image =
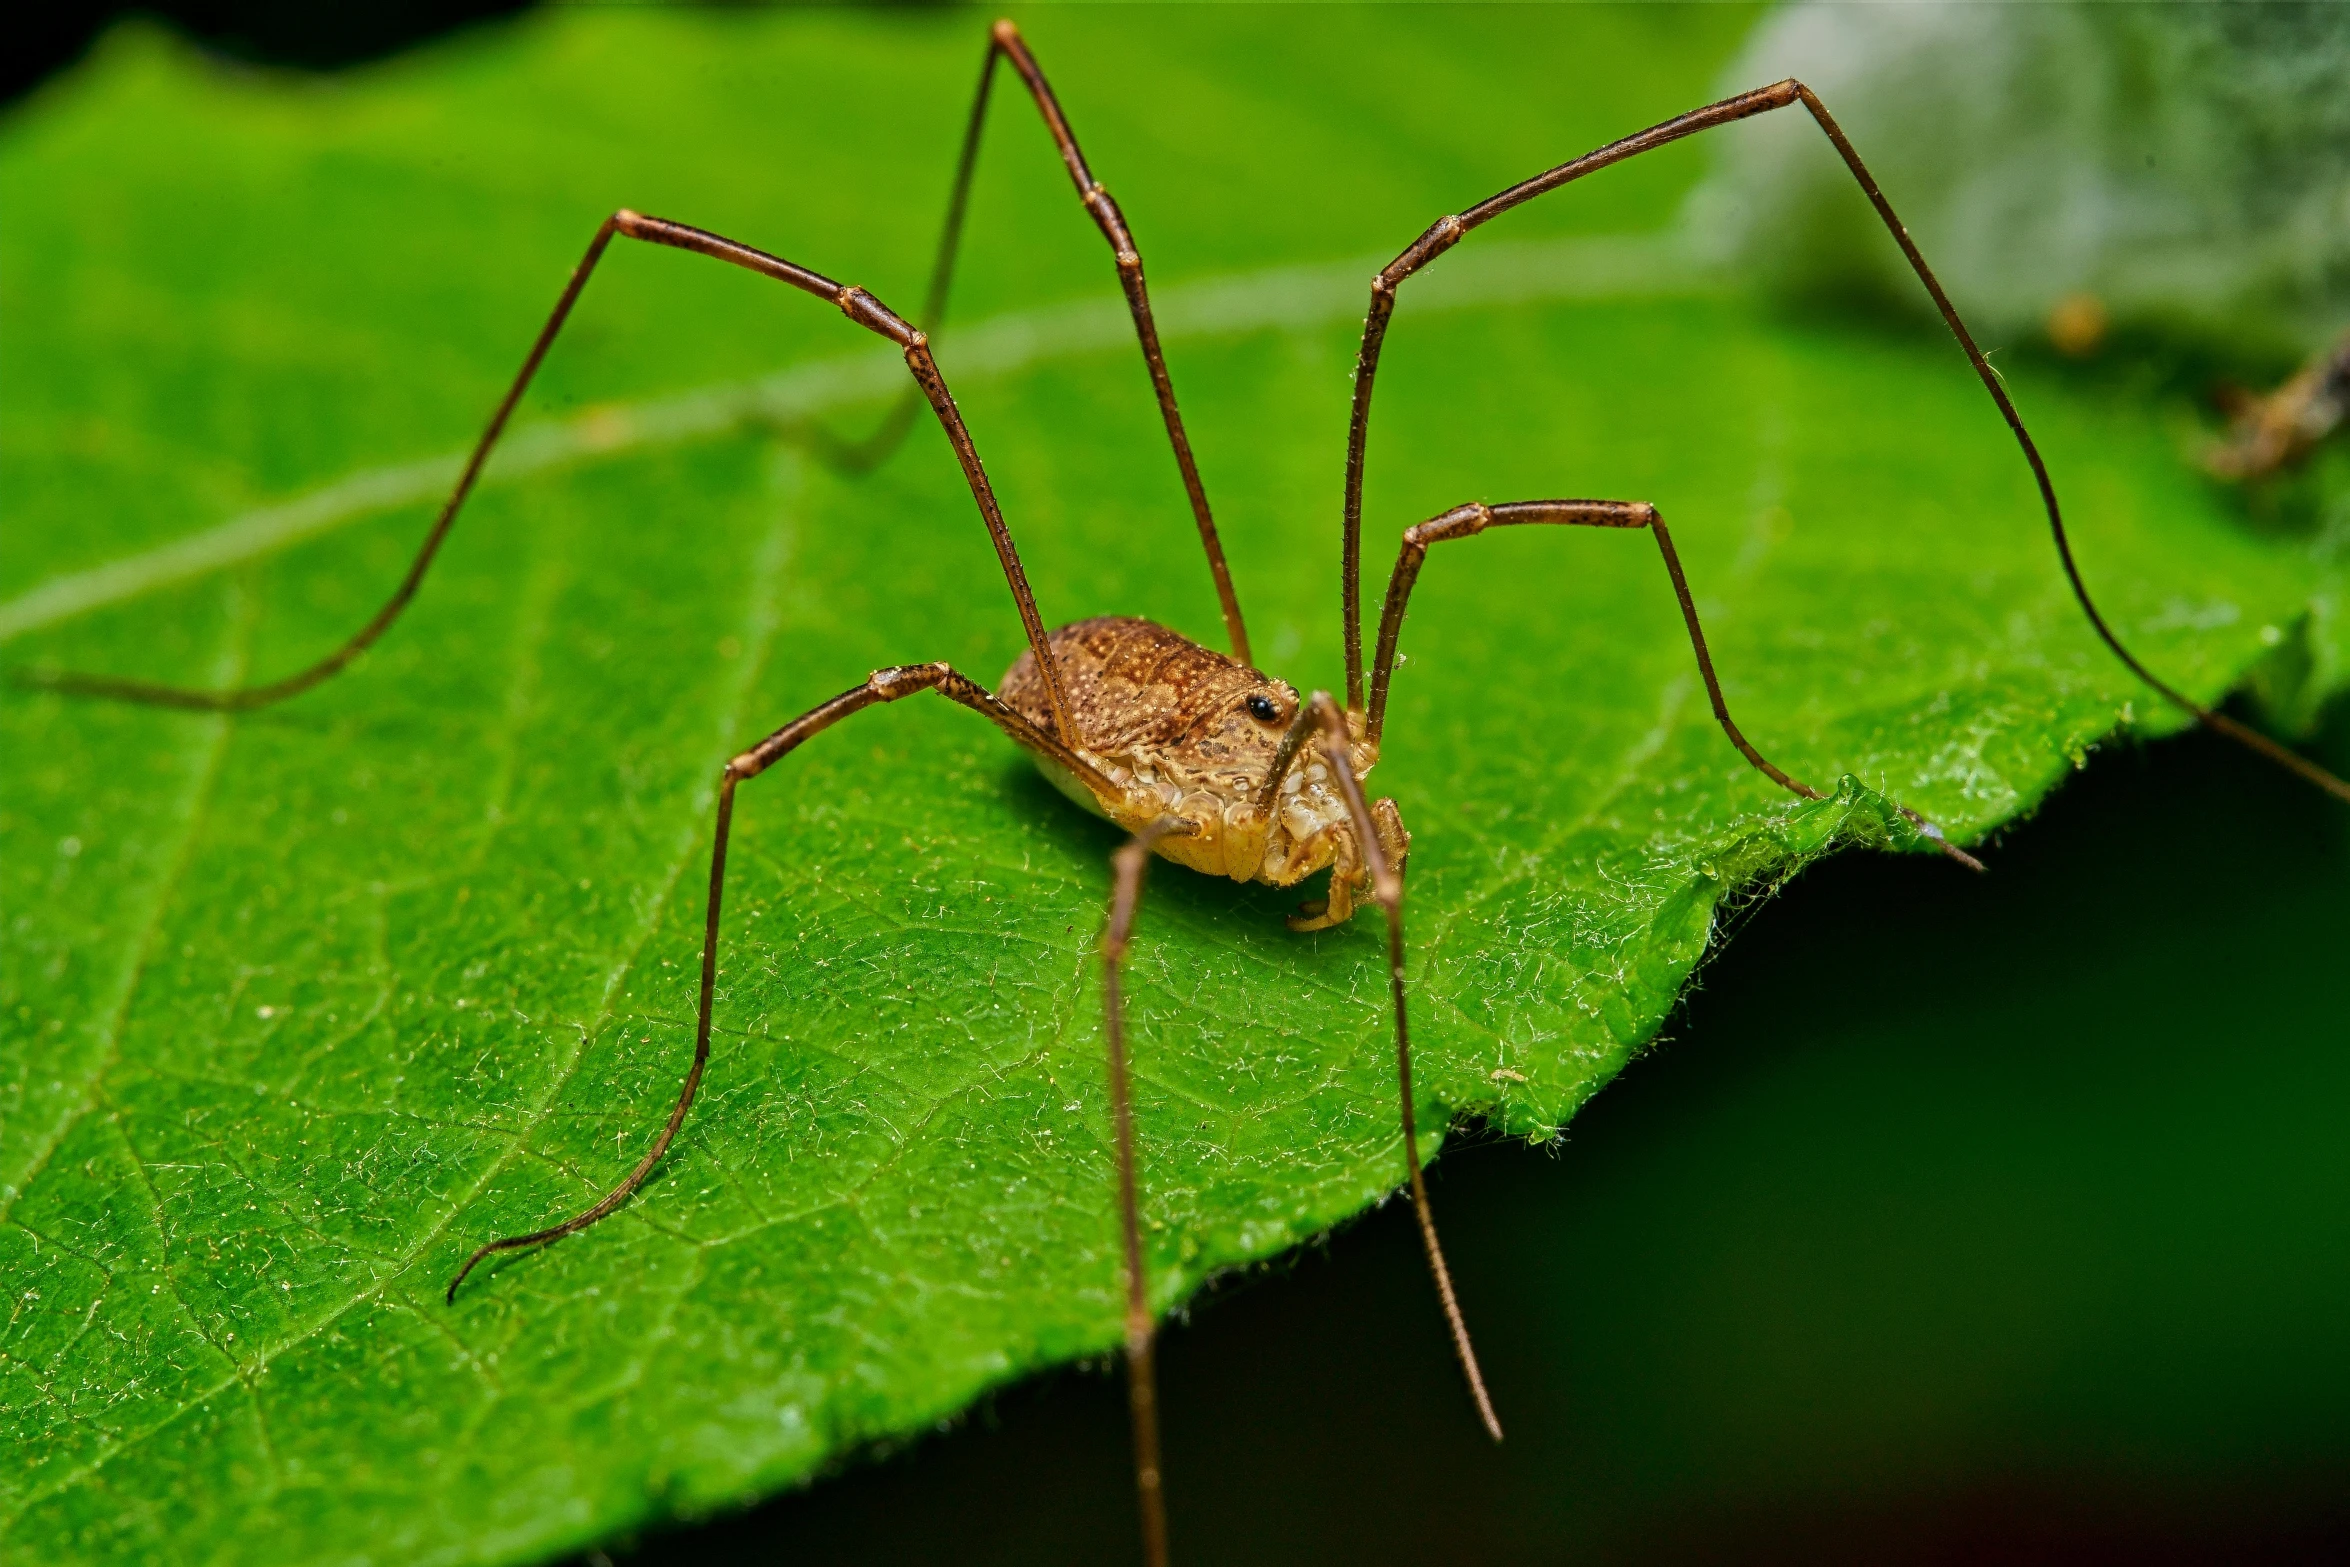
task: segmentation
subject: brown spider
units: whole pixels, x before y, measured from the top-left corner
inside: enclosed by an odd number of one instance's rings
[[[2350,785],[2160,682],[2120,645],[2090,600],[2071,556],[2050,478],[2012,403],[1835,119],[1803,83],[1787,79],[1692,111],[1557,166],[1431,226],[1374,278],[1357,368],[1345,471],[1341,569],[1347,679],[1343,705],[1324,691],[1307,696],[1254,668],[1241,614],[1159,343],[1139,254],[1117,204],[1090,171],[1046,78],[1011,21],[992,30],[920,328],[865,291],[721,235],[623,209],[601,224],[403,579],[373,618],[323,660],[272,684],[203,692],[99,676],[41,673],[26,678],[54,690],[184,708],[239,711],[289,698],[338,673],[377,640],[413,598],[491,451],[597,264],[615,236],[695,252],[769,277],[824,300],[900,347],[916,386],[869,441],[834,451],[857,466],[877,460],[908,430],[926,400],[955,451],[1010,588],[1029,645],[993,692],[942,662],[886,668],[786,724],[724,765],[717,800],[694,1056],[666,1124],[630,1173],[588,1210],[548,1228],[483,1244],[449,1282],[448,1298],[487,1255],[569,1236],[615,1211],[660,1161],[689,1111],[708,1059],[727,849],[736,791],[819,732],[864,709],[929,690],[981,714],[1026,750],[1062,792],[1132,834],[1119,850],[1103,942],[1108,1069],[1123,1233],[1129,1387],[1145,1559],[1167,1559],[1152,1366],[1153,1330],[1137,1216],[1135,1159],[1119,978],[1151,853],[1205,873],[1287,887],[1328,870],[1328,892],[1289,920],[1298,931],[1343,924],[1367,896],[1385,916],[1405,1173],[1437,1290],[1478,1414],[1497,1441],[1501,1434],[1440,1249],[1423,1179],[1414,1123],[1401,913],[1409,835],[1393,800],[1367,800],[1361,782],[1380,759],[1389,684],[1406,607],[1429,546],[1503,526],[1552,525],[1647,531],[1658,547],[1716,717],[1734,747],[1771,781],[1806,799],[1821,793],[1769,763],[1731,720],[1668,528],[1651,505],[1627,500],[1544,500],[1465,504],[1406,530],[1385,598],[1366,694],[1359,595],[1362,474],[1379,353],[1402,284],[1487,221],[1588,174],[1704,130],[1800,104],[1824,132],[1899,245],[2016,437],[2038,483],[2063,566],[2090,622],[2117,655],[2170,702],[2349,799]],[[928,343],[946,299],[994,71],[1008,60],[1031,94],[1085,206],[1109,243],[1223,610],[1230,657],[1141,619],[1102,617],[1047,631],[985,471]],[[1955,862],[1982,867],[1906,806],[1907,819]]]

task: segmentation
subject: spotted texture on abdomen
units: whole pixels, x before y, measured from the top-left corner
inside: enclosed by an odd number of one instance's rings
[[[1262,772],[1272,761],[1281,730],[1250,720],[1241,704],[1252,691],[1277,692],[1282,722],[1295,710],[1295,694],[1287,687],[1152,622],[1133,617],[1105,616],[1074,623],[1048,634],[1082,746],[1104,757],[1180,749],[1194,765],[1215,771]],[[1023,652],[1004,676],[998,698],[1049,733],[1053,724],[1031,650]]]

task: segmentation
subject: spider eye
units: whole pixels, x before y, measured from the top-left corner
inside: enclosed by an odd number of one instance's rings
[[[1261,693],[1256,693],[1248,697],[1245,704],[1250,715],[1259,722],[1270,724],[1278,721],[1279,713],[1273,701]]]

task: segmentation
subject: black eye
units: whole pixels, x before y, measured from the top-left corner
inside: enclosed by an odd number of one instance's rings
[[[1250,715],[1259,722],[1270,724],[1278,720],[1279,712],[1274,702],[1261,693],[1248,696],[1245,705]]]

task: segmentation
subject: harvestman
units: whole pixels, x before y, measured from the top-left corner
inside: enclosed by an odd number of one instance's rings
[[[1769,762],[1731,719],[1668,527],[1649,503],[1571,498],[1464,504],[1405,530],[1382,610],[1366,698],[1359,586],[1362,476],[1379,355],[1403,283],[1489,220],[1600,169],[1707,129],[1800,104],[1823,131],[1899,246],[2019,443],[2035,477],[2069,584],[2100,638],[2133,672],[2178,708],[2348,800],[2350,784],[2161,681],[2125,649],[2090,599],[2072,555],[2048,472],[2006,392],[1838,123],[1809,88],[1792,79],[1727,98],[1602,147],[1436,222],[1375,277],[1357,363],[1345,469],[1341,576],[1346,674],[1344,708],[1323,691],[1306,697],[1254,668],[1242,616],[1153,321],[1141,259],[1118,205],[1093,175],[1040,68],[1012,22],[998,21],[990,36],[920,329],[864,290],[711,232],[622,209],[602,223],[495,412],[402,582],[361,630],[316,664],[272,684],[203,692],[96,676],[42,673],[29,678],[53,690],[182,708],[241,711],[293,697],[343,670],[387,630],[413,597],[507,422],[614,236],[695,252],[769,277],[824,300],[901,349],[916,388],[871,439],[832,454],[858,467],[880,459],[928,401],[954,450],[1000,562],[1029,644],[994,693],[943,662],[886,668],[786,724],[724,765],[717,799],[694,1056],[670,1116],[642,1159],[602,1201],[556,1226],[483,1244],[451,1280],[448,1297],[484,1257],[582,1231],[621,1206],[665,1153],[690,1108],[708,1058],[726,856],[736,791],[820,731],[864,709],[930,691],[980,714],[1026,750],[1061,791],[1132,834],[1113,857],[1114,883],[1103,940],[1107,1065],[1122,1226],[1130,1403],[1145,1556],[1154,1565],[1167,1559],[1153,1377],[1153,1331],[1137,1215],[1135,1161],[1120,976],[1152,853],[1205,873],[1287,887],[1328,869],[1328,894],[1288,920],[1301,932],[1342,924],[1366,895],[1385,916],[1405,1172],[1436,1290],[1478,1414],[1496,1441],[1501,1434],[1440,1249],[1418,1157],[1406,1012],[1402,894],[1409,837],[1392,799],[1366,800],[1361,781],[1378,761],[1401,622],[1428,548],[1501,526],[1550,525],[1646,531],[1656,542],[1716,718],[1733,746],[1771,782],[1807,800],[1822,794]],[[1084,205],[1108,241],[1222,608],[1230,657],[1138,618],[1101,617],[1047,632],[991,485],[927,340],[945,306],[994,72],[1007,59],[1032,96]],[[1901,812],[1952,860],[1982,868],[1915,811]]]

